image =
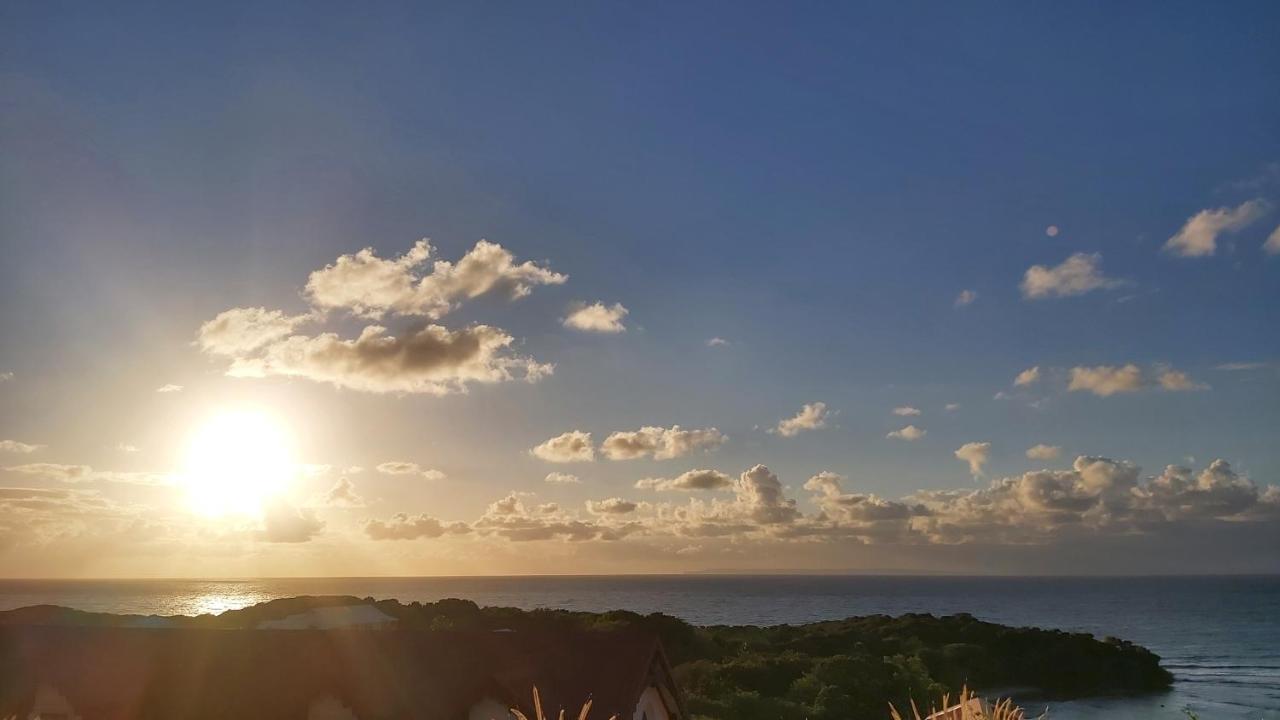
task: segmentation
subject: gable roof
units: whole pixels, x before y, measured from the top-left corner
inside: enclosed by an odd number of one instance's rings
[[[27,712],[41,684],[57,689],[86,720],[128,720],[153,717],[214,718],[304,718],[311,702],[332,695],[363,720],[385,719],[459,720],[478,701],[487,697],[517,707],[533,718],[531,689],[538,686],[546,713],[553,718],[562,706],[572,718],[587,698],[594,699],[589,720],[604,720],[613,715],[629,720],[644,689],[656,683],[670,701],[672,718],[683,717],[668,663],[656,637],[629,631],[561,632],[424,631],[408,629],[257,630],[28,626],[0,626],[0,717]]]

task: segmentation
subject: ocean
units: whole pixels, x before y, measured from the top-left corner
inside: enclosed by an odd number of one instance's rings
[[[448,597],[468,598],[482,605],[598,611],[613,609],[668,613],[698,624],[793,624],[858,615],[920,613],[947,614],[966,612],[982,619],[1010,625],[1046,627],[1120,637],[1152,648],[1177,678],[1172,691],[1142,698],[1105,698],[1047,704],[1053,720],[1183,718],[1187,707],[1204,719],[1280,719],[1280,577],[1004,578],[874,576],[755,576],[689,575],[681,576],[377,578],[87,581],[0,580],[0,610],[36,604],[57,604],[91,611],[169,615],[217,613],[281,596],[335,594],[426,602]],[[1046,704],[1024,698],[1026,709],[1040,711]]]

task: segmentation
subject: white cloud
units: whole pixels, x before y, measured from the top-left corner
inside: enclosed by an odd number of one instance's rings
[[[134,445],[127,443],[120,443],[115,447],[118,451],[131,454],[140,452],[140,448]]]
[[[639,506],[634,502],[615,497],[599,501],[587,501],[586,505],[590,513],[600,515],[608,514],[612,515],[633,513]]]
[[[1101,262],[1101,254],[1075,253],[1060,264],[1051,268],[1043,265],[1035,265],[1028,269],[1020,286],[1024,298],[1038,299],[1079,295],[1098,289],[1103,289],[1118,286],[1121,282],[1104,276],[1099,266]]]
[[[547,474],[544,479],[544,482],[552,484],[578,484],[581,482],[578,476],[571,474],[554,471]]]
[[[351,480],[346,477],[340,477],[337,481],[325,494],[325,502],[329,505],[339,507],[363,507],[365,503],[364,498],[360,496]]]
[[[981,476],[988,461],[991,447],[991,442],[970,442],[963,445],[954,452],[955,457],[967,463],[971,474],[975,477]]]
[[[727,489],[733,486],[733,479],[727,474],[714,470],[694,469],[673,478],[647,478],[636,482],[635,487],[639,489],[652,489],[660,491],[690,491]]]
[[[957,410],[962,406],[958,403],[949,403],[945,405],[945,410],[949,411],[953,411]]]
[[[1220,208],[1203,210],[1189,218],[1181,229],[1165,243],[1163,250],[1182,257],[1197,257],[1214,255],[1216,248],[1216,241],[1220,234],[1239,231],[1263,216],[1269,208],[1266,202],[1258,198],[1243,203],[1235,208]]]
[[[717,428],[683,429],[677,424],[669,428],[647,426],[634,431],[621,431],[610,434],[601,445],[601,452],[611,460],[626,460],[650,456],[658,460],[677,458],[699,449],[706,450],[717,448],[728,439]]]
[[[1027,449],[1025,454],[1029,459],[1046,461],[1056,459],[1061,455],[1062,448],[1059,446],[1055,446],[1044,444],[1038,444]]]
[[[435,481],[444,479],[446,475],[437,469],[422,468],[418,463],[401,461],[389,461],[378,464],[375,469],[382,474],[406,476],[414,476],[422,479]]]
[[[405,513],[396,513],[387,520],[369,519],[364,526],[365,534],[373,540],[410,540],[426,538],[437,538],[447,534],[464,534],[472,531],[467,524],[458,522],[444,523],[432,517],[422,514],[412,516]]]
[[[7,467],[6,471],[66,482],[76,482],[89,479],[93,469],[86,465],[54,463],[28,463],[20,465]]]
[[[894,408],[892,411],[894,415],[903,416],[917,416],[921,415],[921,411],[915,407],[909,406],[900,406]]]
[[[1264,252],[1273,255],[1280,254],[1280,226],[1278,226],[1269,235],[1263,246]]]
[[[516,263],[513,255],[500,245],[482,239],[456,263],[436,259],[427,274],[419,271],[435,251],[425,238],[403,255],[388,259],[379,258],[370,247],[353,254],[340,256],[334,263],[312,273],[307,282],[305,292],[311,303],[320,309],[346,309],[359,316],[377,318],[388,312],[439,319],[457,307],[460,302],[492,292],[502,293],[511,300],[527,296],[534,286],[563,284],[568,278],[530,262]]]
[[[953,302],[956,307],[962,307],[970,305],[977,299],[978,295],[976,291],[969,289],[965,289],[960,292]]]
[[[826,404],[822,402],[806,403],[795,416],[780,421],[773,431],[787,438],[804,431],[818,429],[825,427],[828,416],[828,412]]]
[[[1209,389],[1208,385],[1193,380],[1187,373],[1170,368],[1165,368],[1158,371],[1157,380],[1161,388],[1167,391],[1175,392],[1196,391]]]
[[[171,393],[183,391],[183,386],[181,385],[169,383],[156,388],[155,392],[160,393]]]
[[[626,332],[626,327],[623,321],[629,311],[618,302],[611,306],[607,306],[600,302],[596,302],[591,304],[579,303],[572,306],[569,313],[562,321],[564,326],[585,332],[591,332],[612,334]]]
[[[1119,393],[1135,392],[1142,389],[1145,383],[1141,369],[1132,363],[1121,367],[1109,366],[1083,367],[1075,367],[1071,369],[1068,391],[1087,391],[1102,397],[1106,397]]]
[[[706,345],[709,347],[720,347],[729,346],[730,342],[723,338],[717,336],[711,338],[706,341]]]
[[[1227,362],[1215,366],[1215,369],[1225,371],[1248,371],[1269,368],[1271,363],[1264,362]]]
[[[13,372],[9,371],[4,372],[0,372],[0,382],[5,382],[13,380],[15,376]]]
[[[506,352],[514,339],[498,328],[476,325],[454,331],[438,325],[430,325],[401,337],[391,336],[382,326],[366,326],[356,340],[344,340],[333,332],[313,336],[293,335],[267,344],[251,352],[234,356],[227,374],[234,377],[299,377],[344,388],[377,393],[418,393],[440,395],[466,391],[471,383],[489,384],[521,379],[532,383],[551,373],[554,367]]]
[[[900,439],[908,441],[914,441],[925,437],[927,431],[912,425],[908,425],[900,429],[889,432],[885,437],[891,439]]]
[[[306,542],[319,535],[325,526],[325,522],[319,519],[311,509],[295,507],[282,502],[270,505],[263,512],[263,527],[256,535],[257,539],[275,543],[297,543]]]
[[[531,449],[531,453],[542,460],[559,463],[580,462],[588,462],[594,460],[594,448],[591,433],[587,432],[574,430],[549,439]]]
[[[231,357],[242,357],[285,338],[297,328],[313,318],[307,314],[290,316],[278,310],[268,310],[262,307],[231,308],[219,314],[213,319],[206,322],[198,329],[196,344],[206,353]],[[157,391],[168,392],[167,385]]]
[[[1049,237],[1056,237],[1060,233],[1060,229],[1055,225],[1049,225],[1045,230],[1045,234]]]
[[[1014,386],[1028,386],[1040,380],[1041,376],[1041,371],[1039,365],[1022,371],[1017,375],[1014,381]]]
[[[0,452],[23,454],[28,454],[43,449],[45,445],[26,443],[14,440],[0,440]]]

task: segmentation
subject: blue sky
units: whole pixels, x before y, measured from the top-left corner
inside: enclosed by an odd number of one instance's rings
[[[822,510],[801,486],[823,470],[844,476],[843,491],[899,500],[918,490],[975,489],[1038,469],[1069,474],[1077,454],[1135,463],[1147,479],[1174,463],[1200,470],[1221,457],[1260,494],[1280,476],[1275,440],[1280,421],[1280,257],[1262,248],[1280,223],[1280,10],[1272,3],[861,5],[804,8],[734,3],[659,8],[611,3],[591,6],[227,4],[198,10],[140,4],[9,3],[0,14],[0,238],[8,261],[0,265],[0,366],[0,437],[41,449],[1,458],[2,466],[86,466],[97,476],[72,488],[51,469],[6,472],[2,486],[93,493],[135,519],[168,502],[161,491],[101,479],[102,472],[171,474],[184,464],[185,437],[223,408],[263,407],[288,428],[300,460],[348,477],[365,501],[337,511],[294,496],[291,508],[325,528],[286,548],[228,534],[262,565],[217,567],[231,573],[283,567],[316,549],[369,544],[366,522],[399,512],[472,525],[504,494],[567,508],[608,497],[662,504],[634,482],[709,467],[733,476],[764,463],[806,513]],[[234,307],[305,313],[308,274],[367,246],[392,259],[426,236],[448,261],[485,239],[568,278],[513,301],[487,293],[436,319],[453,331],[478,322],[504,329],[516,353],[556,367],[540,382],[473,383],[465,393],[364,392],[305,377],[225,378],[227,362],[195,344],[201,324]],[[673,426],[717,429],[729,439],[709,450],[664,460],[548,465],[527,450],[564,431],[610,432]],[[748,560],[646,519],[626,552],[555,541],[560,567],[662,570],[749,565]],[[505,573],[534,553],[494,544],[494,537],[398,542],[386,572],[456,571],[476,556]],[[1028,298],[1020,286],[1031,266],[1056,267],[1078,252],[1090,257],[1097,288],[1064,297]],[[7,574],[152,572],[46,541],[38,565],[0,558]],[[1187,258],[1164,246],[1199,212],[1238,213],[1207,254]],[[580,333],[561,324],[575,301],[625,305],[625,333]],[[1129,392],[1067,391],[1071,369],[1135,365],[1143,377]],[[765,554],[772,566],[883,567],[884,555],[846,559],[837,548]],[[826,425],[788,438],[767,430],[813,401],[827,404]],[[446,477],[422,482],[371,470],[384,461],[412,462]],[[992,443],[979,479],[954,454],[967,442]],[[652,547],[687,550],[687,564],[656,565],[635,560]],[[354,338],[369,319],[337,312],[323,329]],[[1188,376],[1183,390],[1161,390],[1157,377],[1171,368]],[[1205,556],[1206,568],[1247,542],[1233,536]],[[1030,460],[1024,451],[1039,443],[1062,448],[1057,459]],[[1242,561],[1247,569],[1277,569],[1271,550]],[[909,423],[928,432],[913,442],[885,437]],[[418,315],[384,323],[401,333],[429,321]],[[544,483],[550,470],[580,475],[575,486]],[[928,568],[927,547],[891,560]],[[1041,381],[1015,389],[1015,375],[1040,366]],[[732,537],[738,549],[774,539]],[[1041,537],[1049,567],[1057,546]]]

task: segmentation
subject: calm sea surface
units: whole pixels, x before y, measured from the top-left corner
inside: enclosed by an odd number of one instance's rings
[[[817,576],[703,576],[474,578],[397,578],[275,579],[235,581],[148,580],[144,581],[0,581],[0,610],[35,604],[55,604],[93,611],[170,615],[216,613],[274,598],[308,594],[335,594],[428,601],[449,597],[469,598],[480,604],[598,611],[621,608],[641,612],[662,611],[698,624],[765,624],[798,623],[856,615],[919,612],[942,614],[967,612],[986,620],[1013,625],[1048,627],[1121,637],[1143,644],[1159,654],[1176,677],[1174,691],[1146,698],[1053,703],[1050,717],[1061,720],[1163,718],[1184,718],[1183,707],[1195,710],[1203,718],[1280,718],[1280,577],[1176,578],[1002,578]]]

